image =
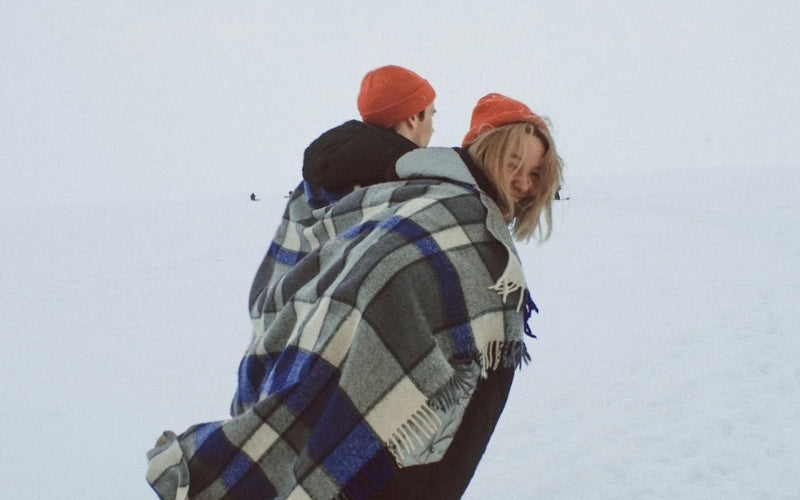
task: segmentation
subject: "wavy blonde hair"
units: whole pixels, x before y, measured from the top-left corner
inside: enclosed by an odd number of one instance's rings
[[[555,145],[548,130],[529,122],[519,122],[492,128],[483,132],[468,146],[467,151],[471,158],[487,175],[498,193],[497,202],[510,226],[514,238],[518,240],[528,240],[536,234],[538,241],[545,241],[550,237],[552,229],[552,202],[562,182],[562,161],[556,151]],[[513,163],[521,166],[525,161],[512,161],[512,155],[520,154],[521,142],[526,135],[533,135],[542,141],[545,151],[540,168],[540,187],[539,194],[515,204],[511,195],[508,183],[504,181],[508,176],[507,166]]]

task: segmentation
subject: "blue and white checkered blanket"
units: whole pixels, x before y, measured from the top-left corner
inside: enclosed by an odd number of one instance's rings
[[[532,306],[507,225],[494,202],[471,183],[427,176],[371,186],[355,191],[330,207],[311,211],[300,188],[292,194],[281,225],[258,272],[251,296],[251,312],[255,326],[252,342],[240,364],[238,388],[228,420],[197,425],[182,434],[164,433],[162,444],[149,452],[148,481],[161,498],[369,498],[401,467],[438,461],[444,453],[480,375],[500,366],[517,366],[528,359],[522,336]],[[430,148],[420,158],[466,171],[457,152]]]

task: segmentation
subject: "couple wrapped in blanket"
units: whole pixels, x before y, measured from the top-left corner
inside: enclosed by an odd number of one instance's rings
[[[529,359],[524,340],[531,312],[535,311],[512,237],[526,239],[546,221],[549,235],[550,203],[560,183],[560,163],[545,123],[523,103],[492,93],[479,101],[462,148],[398,148],[383,182],[341,192],[304,181],[291,194],[280,225],[257,272],[250,295],[250,311],[254,327],[252,340],[239,365],[238,384],[229,419],[195,425],[180,435],[167,431],[149,453],[147,480],[162,499],[203,498],[458,498],[469,483],[506,401],[514,370]],[[342,125],[338,133],[383,135],[387,130],[355,121]]]

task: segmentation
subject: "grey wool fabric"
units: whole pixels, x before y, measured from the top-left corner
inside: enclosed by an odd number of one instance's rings
[[[518,366],[529,358],[522,338],[531,302],[507,224],[494,202],[479,188],[459,153],[452,149],[431,148],[412,151],[401,158],[396,169],[402,180],[358,189],[329,207],[313,210],[307,205],[302,188],[293,193],[282,222],[258,271],[249,300],[255,333],[241,363],[230,419],[195,425],[181,435],[165,432],[162,444],[149,451],[148,481],[162,499],[329,498],[370,498],[402,467],[437,462],[448,448],[479,377],[501,366]]]

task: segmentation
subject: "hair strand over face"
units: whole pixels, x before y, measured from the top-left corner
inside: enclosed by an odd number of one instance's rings
[[[469,146],[467,150],[473,160],[487,175],[495,187],[498,194],[497,202],[510,224],[513,237],[518,240],[529,240],[535,233],[540,241],[548,239],[552,230],[552,202],[562,182],[562,160],[557,154],[555,146],[548,130],[527,122],[519,122],[493,128],[480,134]],[[538,195],[515,204],[511,195],[507,179],[507,166],[511,160],[511,155],[518,151],[525,135],[532,135],[542,140],[545,150],[540,168],[540,187]]]

